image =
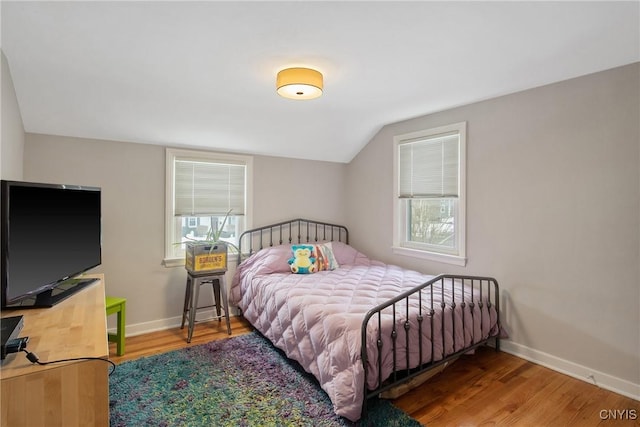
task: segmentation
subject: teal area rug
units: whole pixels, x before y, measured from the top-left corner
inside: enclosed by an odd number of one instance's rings
[[[294,362],[289,361],[262,336],[254,332],[248,334],[119,364],[110,378],[110,426],[167,426],[349,426],[353,424],[334,414],[330,400],[314,379]],[[358,423],[363,426],[420,426],[418,422],[385,400],[376,400],[368,403],[368,415]]]

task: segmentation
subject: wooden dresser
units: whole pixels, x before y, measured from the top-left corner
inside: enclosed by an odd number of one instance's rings
[[[70,426],[109,426],[108,388],[108,373],[111,368],[107,362],[98,360],[79,360],[41,366],[28,361],[24,352],[7,356],[0,369],[1,387],[1,414],[0,425],[4,427]],[[27,350],[35,353],[42,362],[64,359],[87,357],[108,358],[106,322],[104,276],[96,275],[101,279],[51,308],[4,311],[2,317],[24,315],[24,325],[20,337],[30,337]]]

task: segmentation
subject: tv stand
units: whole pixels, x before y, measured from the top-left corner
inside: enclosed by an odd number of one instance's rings
[[[108,374],[111,366],[103,360],[77,360],[46,365],[31,364],[23,352],[7,355],[0,367],[1,387],[0,404],[1,411],[0,426],[22,426],[59,425],[67,427],[82,426],[109,426]],[[20,335],[30,337],[27,350],[35,353],[42,362],[89,357],[108,358],[104,280],[102,275],[93,275],[94,282],[52,308],[12,311],[9,316],[23,316],[24,326]]]
[[[27,298],[14,304],[3,307],[3,310],[9,310],[37,308],[50,308],[75,294],[99,279],[95,278],[86,278],[73,278],[62,281],[52,288],[38,294],[34,297]]]

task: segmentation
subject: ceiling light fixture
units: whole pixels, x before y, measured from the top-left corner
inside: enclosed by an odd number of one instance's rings
[[[276,85],[278,94],[286,98],[300,100],[314,99],[322,95],[323,87],[323,77],[321,73],[315,70],[307,68],[288,68],[280,71],[277,75]]]

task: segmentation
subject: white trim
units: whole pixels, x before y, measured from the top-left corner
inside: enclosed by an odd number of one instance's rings
[[[174,243],[172,237],[172,227],[171,222],[173,217],[174,207],[174,191],[173,187],[174,177],[174,162],[176,158],[197,161],[205,160],[222,161],[237,164],[242,164],[246,166],[245,219],[245,230],[252,229],[253,207],[252,203],[253,197],[253,157],[244,155],[170,148],[166,148],[165,153],[165,238],[164,259],[162,263],[166,267],[174,267],[184,265],[184,259],[178,264],[178,259],[166,256],[173,252],[172,247]]]
[[[595,385],[603,389],[640,401],[640,385],[587,367],[528,347],[502,338],[500,342],[500,349],[505,352],[585,382]],[[169,318],[135,324],[126,325],[125,334],[128,337],[179,327],[183,316],[177,316]],[[214,310],[202,310],[197,313],[197,321],[205,320],[214,316]],[[237,314],[237,309],[230,307],[232,317]],[[186,339],[187,325],[185,321],[184,335]],[[115,328],[110,328],[108,332],[115,332]]]
[[[466,266],[466,144],[466,121],[453,124],[394,136],[393,153],[393,177],[394,181],[393,200],[393,240],[392,249],[394,253],[409,256],[462,266]],[[457,254],[447,254],[443,252],[435,252],[422,249],[408,248],[401,245],[405,219],[401,202],[399,198],[399,165],[398,146],[411,140],[422,139],[453,132],[457,132],[460,138],[459,151],[459,176],[458,223],[456,224],[457,248]]]
[[[183,258],[167,258],[163,259],[162,264],[163,266],[168,268],[179,267],[184,267],[185,263],[185,259]]]
[[[175,328],[180,326],[182,321],[182,315],[179,316],[134,324],[130,324],[125,327],[125,337],[131,337],[159,331]],[[199,310],[196,314],[196,322],[201,322],[209,319],[213,319],[216,314],[212,308],[211,310]],[[230,306],[231,317],[237,316],[237,310]],[[185,340],[187,336],[188,322],[185,320],[184,331]],[[113,333],[117,332],[115,327],[113,328],[109,328],[108,331]],[[198,327],[196,323],[195,327]]]
[[[640,400],[640,384],[636,384],[632,382],[558,357],[514,342],[509,340],[500,340],[500,349],[505,352],[540,365],[561,373],[633,399]]]
[[[558,357],[528,347],[503,338],[500,342],[501,351],[529,361],[577,379],[636,400],[640,401],[640,385],[624,379],[616,377]],[[135,324],[126,325],[125,334],[128,337],[179,327],[183,316],[177,316],[169,318]],[[197,313],[197,321],[205,320],[214,316],[213,310],[202,310]],[[229,306],[232,317],[238,314],[237,308]],[[186,338],[187,325],[185,321],[184,333]],[[110,328],[108,332],[115,332],[115,328]]]
[[[200,161],[204,160],[215,161],[222,160],[226,163],[231,163],[240,165],[244,165],[248,161],[252,159],[252,156],[206,151],[187,150],[183,149],[167,148],[166,152],[172,159],[176,157],[180,158],[181,160],[194,161]]]
[[[407,256],[433,261],[456,265],[459,266],[465,266],[467,259],[463,257],[441,253],[431,252],[426,251],[422,250],[396,246],[392,246],[392,252],[395,254]]]
[[[169,219],[173,217],[174,185],[173,186],[174,172],[174,158],[175,160],[177,150],[167,148],[165,151],[165,216],[164,220],[165,224],[165,246],[163,254],[165,258],[172,252],[171,248],[174,242],[172,240],[172,228]]]

